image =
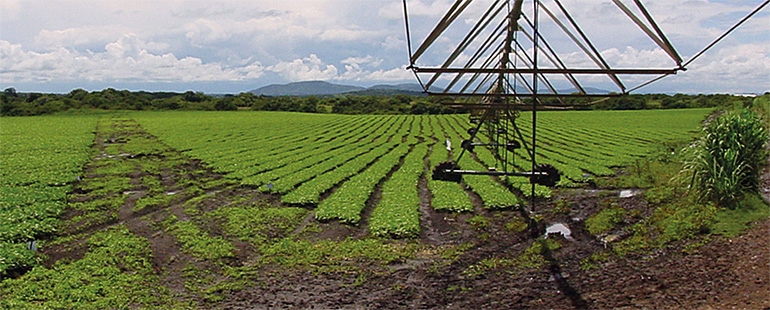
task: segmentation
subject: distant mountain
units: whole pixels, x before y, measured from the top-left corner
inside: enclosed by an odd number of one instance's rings
[[[349,95],[392,95],[401,94],[418,96],[423,95],[423,89],[419,84],[413,83],[397,84],[393,85],[387,84],[379,84],[367,88],[358,86],[331,83],[323,81],[306,81],[304,82],[297,82],[285,84],[273,84],[249,91],[257,95],[276,96],[330,96],[342,94]]]
[[[611,92],[606,90],[590,87],[583,87],[584,91],[588,94],[599,95],[605,95]],[[578,90],[575,88],[568,88],[564,89],[556,89],[557,94],[569,94],[578,93]],[[523,94],[527,94],[531,92],[521,85],[517,87],[518,92]],[[552,94],[551,90],[546,88],[539,88],[539,94]]]
[[[326,95],[337,94],[356,91],[361,91],[367,89],[363,87],[330,83],[323,81],[307,81],[303,82],[297,82],[285,84],[273,84],[249,91],[257,95],[276,96],[303,96]]]
[[[394,85],[382,84],[372,86],[367,89],[371,90],[398,90],[416,92],[423,92],[423,88],[419,84],[413,83],[406,83],[404,84],[398,84]]]
[[[583,88],[587,94],[602,94],[602,95],[611,93],[610,92],[610,91],[605,90],[591,87],[583,87]],[[579,91],[575,88],[570,88],[572,89],[568,89],[556,90],[561,94],[567,94],[576,93]]]
[[[285,84],[273,84],[249,91],[257,95],[276,96],[323,96],[346,95],[358,96],[373,95],[395,95],[400,94],[418,96],[425,95],[421,86],[416,83],[392,84],[379,84],[367,88],[358,86],[331,83],[323,81],[305,81]],[[608,94],[609,91],[590,87],[586,87],[585,91],[590,94]],[[558,93],[563,94],[576,93],[577,89],[558,89]],[[438,92],[442,91],[442,89],[432,88],[432,91]],[[544,88],[540,93],[549,93]],[[521,89],[521,93],[527,93],[525,89]]]
[[[360,96],[388,96],[399,95],[422,96],[426,96],[428,95],[421,91],[406,90],[394,88],[389,89],[379,88],[370,88],[365,90],[349,92],[341,94],[339,95]]]

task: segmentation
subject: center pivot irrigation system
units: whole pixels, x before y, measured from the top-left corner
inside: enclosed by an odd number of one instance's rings
[[[718,38],[685,63],[682,58],[641,1],[633,0],[633,5],[628,5],[619,0],[611,1],[631,22],[627,23],[647,35],[649,44],[653,44],[664,52],[670,65],[656,68],[613,68],[560,0],[479,0],[483,7],[471,7],[472,0],[456,0],[416,50],[412,49],[408,2],[403,0],[410,68],[428,95],[454,98],[444,103],[450,106],[469,110],[472,128],[467,129],[470,137],[461,144],[462,150],[456,160],[439,163],[433,170],[433,178],[450,181],[460,181],[463,175],[482,175],[528,177],[532,185],[532,198],[537,185],[554,186],[560,179],[560,173],[553,165],[537,162],[537,111],[543,109],[561,109],[574,107],[566,97],[595,97],[594,104],[610,97],[629,93],[680,71],[685,71],[688,65],[768,4],[767,0]],[[496,166],[484,171],[461,170],[458,164],[464,155],[476,147],[488,147],[496,157]],[[609,93],[582,86],[581,79],[592,81],[609,80],[618,89]],[[523,147],[531,165],[531,171],[516,171],[513,152]],[[525,137],[517,123],[522,111],[531,111],[531,131],[529,137]],[[566,51],[558,50],[548,42],[552,39],[570,43]],[[459,43],[449,43],[453,48],[447,48],[446,41],[452,37],[463,37]],[[629,88],[622,80],[647,81]],[[568,91],[558,90],[555,85],[572,85]],[[438,62],[434,59],[444,60],[438,64],[423,66],[423,62]],[[602,19],[602,14],[598,13],[591,18]],[[437,81],[448,84],[439,87]],[[486,136],[485,140],[479,139],[479,134]]]

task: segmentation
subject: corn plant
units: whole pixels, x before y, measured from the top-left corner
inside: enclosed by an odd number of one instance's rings
[[[690,158],[685,162],[684,172],[690,179],[691,186],[696,192],[701,201],[708,200],[716,202],[720,205],[733,208],[747,193],[758,190],[758,177],[767,155],[765,144],[768,138],[767,132],[758,116],[749,110],[729,113],[715,119],[703,129],[702,136],[685,150]]]

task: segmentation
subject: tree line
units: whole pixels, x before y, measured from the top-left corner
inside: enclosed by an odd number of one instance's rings
[[[27,116],[47,114],[73,110],[193,110],[216,111],[250,110],[303,112],[311,113],[364,114],[438,114],[467,113],[467,110],[451,108],[446,105],[452,102],[451,98],[407,95],[402,94],[388,95],[348,95],[295,97],[291,96],[269,97],[246,92],[235,95],[212,96],[199,92],[188,91],[183,93],[116,90],[112,88],[91,92],[81,89],[76,89],[66,94],[26,93],[18,92],[13,88],[7,88],[0,95],[0,116]],[[554,98],[543,99],[542,105],[568,105],[575,109],[622,110],[692,108],[726,106],[749,105],[754,99],[723,94],[697,95],[636,94],[614,97],[597,102],[592,98],[565,98],[560,101]]]

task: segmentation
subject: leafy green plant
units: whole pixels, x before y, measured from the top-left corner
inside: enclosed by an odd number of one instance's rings
[[[72,190],[72,185],[82,173],[82,168],[92,154],[89,147],[95,137],[93,131],[99,117],[94,115],[79,116],[3,117],[0,121],[0,278],[7,270],[25,268],[36,265],[37,261],[26,247],[25,243],[55,232],[59,224],[58,217],[65,208],[67,194]]]
[[[598,235],[608,232],[614,228],[615,226],[623,221],[627,213],[627,211],[618,205],[614,204],[610,208],[604,209],[598,213],[590,217],[585,221],[586,227],[591,234]]]
[[[513,258],[506,258],[496,257],[483,259],[472,265],[462,272],[464,276],[478,276],[491,271],[503,269],[509,273],[516,273],[524,270],[541,268],[546,265],[547,261],[543,255],[546,251],[553,251],[558,249],[562,246],[553,239],[538,239],[533,242],[530,247],[526,249],[519,255]]]
[[[253,206],[231,206],[218,209],[212,213],[205,215],[215,219],[222,220],[224,230],[226,234],[244,240],[248,241],[257,246],[273,241],[278,238],[283,238],[296,228],[309,211],[301,208],[282,207],[280,208],[272,208],[255,205]]]
[[[340,241],[323,240],[315,242],[287,238],[261,248],[262,255],[259,263],[266,264],[273,264],[286,267],[304,268],[320,272],[342,272],[359,270],[353,262],[382,266],[394,263],[403,262],[413,257],[420,246],[415,243],[390,243],[376,239],[347,239]]]
[[[147,240],[132,234],[125,226],[117,226],[95,234],[87,240],[88,250],[82,259],[69,263],[59,263],[50,268],[44,267],[36,267],[19,279],[8,279],[0,283],[0,308],[9,309],[112,309],[158,307],[162,304],[173,303],[173,299],[169,297],[168,289],[161,285],[152,265],[150,248]]]
[[[224,238],[214,237],[203,231],[194,223],[189,221],[177,221],[173,215],[165,222],[169,223],[174,222],[167,230],[175,235],[183,250],[188,253],[198,258],[211,260],[229,257],[233,256],[234,247],[232,243]]]
[[[419,210],[420,200],[417,190],[417,185],[419,178],[424,172],[424,163],[421,159],[425,157],[428,148],[423,144],[418,144],[404,159],[404,163],[382,187],[382,198],[373,211],[369,223],[369,229],[375,236],[413,237],[417,236],[420,230],[419,219],[420,214]]]
[[[770,208],[759,194],[747,194],[739,204],[742,207],[734,209],[724,209],[716,210],[715,218],[710,228],[712,232],[730,237],[737,236],[747,228],[750,223],[763,219],[767,219],[770,215]]]

